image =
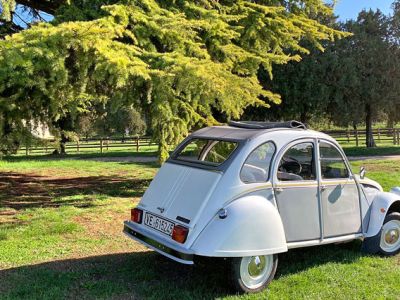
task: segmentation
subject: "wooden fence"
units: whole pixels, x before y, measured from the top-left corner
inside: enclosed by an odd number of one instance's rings
[[[139,152],[141,147],[148,146],[154,146],[157,144],[152,141],[150,137],[144,136],[139,137],[111,138],[93,138],[85,139],[75,142],[67,142],[65,151],[79,153],[82,151],[92,149],[94,153],[97,151],[101,153],[114,149],[125,149],[128,151],[134,151]],[[366,130],[362,129],[363,130],[333,130],[325,131],[323,132],[335,138],[341,144],[352,143],[358,146],[356,147],[365,145]],[[400,145],[400,128],[385,128],[383,129],[373,129],[373,135],[376,142],[396,145]],[[56,148],[55,141],[47,141],[44,145],[38,146],[28,146],[26,145],[19,150],[22,151],[27,155],[31,153],[39,154],[44,152],[44,154],[53,152]]]
[[[338,142],[343,144],[346,143],[355,143],[356,147],[365,145],[366,133],[366,129],[360,130],[335,130],[325,131],[323,132],[335,138]],[[379,143],[383,143],[396,145],[400,145],[400,128],[380,128],[378,129],[373,129],[372,133],[376,142]]]
[[[79,153],[85,150],[93,149],[93,152],[98,151],[101,153],[114,149],[124,149],[139,152],[141,147],[148,146],[154,146],[157,144],[152,141],[150,137],[144,136],[139,137],[111,138],[94,138],[84,139],[74,142],[66,142],[66,152],[74,152]],[[38,154],[42,153],[47,154],[52,153],[56,148],[58,146],[54,140],[47,140],[43,145],[37,146],[33,146],[25,145],[19,149],[21,152],[25,152],[26,156],[32,153]]]

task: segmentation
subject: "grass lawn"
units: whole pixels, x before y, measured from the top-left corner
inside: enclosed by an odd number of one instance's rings
[[[226,281],[226,266],[219,260],[193,267],[177,264],[155,253],[128,239],[121,233],[123,220],[129,218],[129,209],[135,205],[158,169],[156,164],[145,164],[91,161],[69,156],[64,159],[22,158],[0,161],[0,299],[58,299],[63,298],[92,299],[96,298],[129,299],[191,299],[195,298],[246,299],[297,299],[301,298],[316,299],[400,299],[400,256],[385,258],[360,254],[360,242],[294,250],[280,256],[277,274],[269,289],[262,294],[238,296],[232,293]],[[400,165],[398,161],[353,162],[355,170],[364,164],[368,171],[368,177],[378,180],[386,190],[395,185],[400,185]]]
[[[390,145],[380,146],[372,148],[361,147],[351,146],[344,145],[342,144],[343,149],[345,152],[347,156],[374,156],[395,155],[400,155],[400,146],[396,146]]]

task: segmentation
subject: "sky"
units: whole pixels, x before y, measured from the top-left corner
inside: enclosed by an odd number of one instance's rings
[[[23,10],[22,7],[23,6],[17,5],[16,12],[18,15],[19,16],[14,16],[14,22],[18,25],[24,28],[26,28],[26,24],[23,22],[25,21],[29,23],[33,20],[28,12],[28,11]],[[46,13],[42,12],[41,15],[44,20],[49,21],[53,19],[54,18],[50,15]]]
[[[375,11],[378,7],[383,13],[387,14],[391,13],[391,5],[393,2],[393,0],[338,0],[335,12],[339,17],[340,21],[345,21],[349,19],[356,19],[360,11],[364,9],[368,9],[372,8]]]

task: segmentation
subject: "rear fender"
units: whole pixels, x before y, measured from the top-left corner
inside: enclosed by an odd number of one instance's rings
[[[195,241],[191,248],[196,255],[215,257],[238,257],[279,253],[287,251],[287,245],[283,225],[278,211],[272,203],[263,197],[259,196],[247,196],[239,199],[232,202],[225,207],[227,213],[227,217],[222,219],[217,215],[211,220]]]
[[[380,231],[384,222],[385,216],[386,218],[387,213],[393,205],[400,205],[400,196],[394,193],[390,193],[382,192],[376,195],[372,203],[369,223],[367,232],[365,237],[372,237],[377,235]]]

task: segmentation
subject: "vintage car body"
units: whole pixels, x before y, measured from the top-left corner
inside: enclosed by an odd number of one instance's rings
[[[295,248],[363,239],[363,251],[392,255],[400,251],[400,188],[385,194],[378,182],[353,174],[344,152],[333,138],[325,134],[307,129],[300,123],[294,121],[282,123],[233,122],[228,126],[208,127],[195,132],[181,143],[157,174],[132,215],[132,220],[124,222],[124,232],[131,238],[180,263],[193,264],[196,256],[233,258],[233,280],[239,291],[256,292],[266,287],[275,273],[277,261],[276,254]],[[207,155],[213,151],[216,160],[221,159],[214,149],[218,143],[227,145],[233,149],[220,163],[206,162]],[[189,148],[205,142],[204,146],[196,156],[178,156]]]

